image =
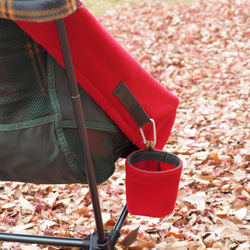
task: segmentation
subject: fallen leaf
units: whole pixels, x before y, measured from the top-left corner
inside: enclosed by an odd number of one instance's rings
[[[240,220],[244,219],[244,218],[247,214],[247,208],[245,207],[242,208],[233,212],[234,215]]]

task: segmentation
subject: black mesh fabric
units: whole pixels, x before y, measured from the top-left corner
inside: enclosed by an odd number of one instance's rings
[[[1,81],[0,88],[0,123],[5,124],[15,123],[32,120],[51,115],[52,111],[48,90],[47,75],[46,76],[47,58],[47,53],[40,45],[36,43],[12,22],[4,19],[0,19],[1,40],[0,47],[0,77]]]
[[[89,139],[90,148],[92,159],[93,164],[96,174],[97,183],[102,182],[102,176],[110,176],[114,170],[111,166],[113,166],[113,153],[115,134],[113,133],[108,133],[103,131],[91,129],[87,129]],[[79,166],[84,165],[84,160],[82,154],[80,142],[77,129],[73,129],[65,128],[64,132],[70,151],[75,162]],[[83,170],[86,175],[85,167]],[[111,167],[104,167],[109,166]]]

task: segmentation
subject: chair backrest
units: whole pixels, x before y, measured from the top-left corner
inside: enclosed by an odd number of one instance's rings
[[[87,183],[82,153],[67,79],[65,71],[42,46],[37,43],[14,22],[6,19],[0,19],[0,156],[1,160],[0,175],[0,181],[17,181],[37,183]],[[115,169],[114,164],[119,157],[124,157],[136,148],[103,110],[83,89],[79,88],[85,116],[92,158],[98,184],[108,179]]]

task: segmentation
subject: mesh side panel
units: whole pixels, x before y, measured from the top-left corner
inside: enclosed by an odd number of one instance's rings
[[[81,147],[77,129],[69,129],[67,128],[63,130],[64,132],[65,137],[67,142],[70,149],[70,151],[74,160],[76,164],[76,165],[81,166],[81,164],[84,168],[84,161],[83,159]],[[86,172],[84,171],[83,171],[84,173]]]
[[[112,136],[114,140],[114,136],[110,133],[105,131],[101,131],[92,129],[87,129],[89,139],[90,149],[91,154],[96,176],[97,183],[100,183],[109,178],[109,176],[114,172],[113,151],[114,143],[112,140]],[[80,142],[77,129],[65,128],[64,131],[65,136],[72,155],[75,161],[79,168],[82,172],[86,173],[84,166],[84,162],[82,154]]]
[[[48,86],[46,73],[47,61],[47,52],[38,44],[32,39],[18,26],[14,22],[0,18],[0,124],[7,124],[20,122],[37,119],[42,117],[51,115],[52,111],[48,91]]]

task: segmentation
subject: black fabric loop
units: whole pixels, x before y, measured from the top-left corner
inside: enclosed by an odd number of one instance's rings
[[[113,93],[118,97],[125,107],[130,114],[136,122],[141,128],[145,126],[146,124],[150,122],[150,118],[149,117],[140,104],[132,93],[123,81],[118,86],[114,91]]]

